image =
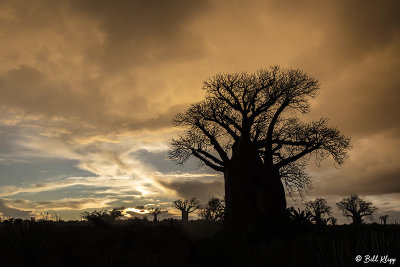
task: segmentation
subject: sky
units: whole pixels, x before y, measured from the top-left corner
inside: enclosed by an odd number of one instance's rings
[[[223,193],[223,176],[192,160],[183,167],[167,160],[168,141],[183,131],[173,127],[171,121],[176,113],[185,111],[190,104],[203,99],[202,82],[216,73],[252,72],[275,65],[287,68],[298,68],[319,80],[321,88],[307,119],[329,118],[329,122],[352,140],[352,149],[346,162],[337,168],[329,159],[318,168],[310,162],[309,169],[314,186],[305,199],[326,198],[339,222],[348,222],[336,208],[334,203],[355,192],[379,208],[375,221],[383,214],[389,214],[388,223],[400,222],[400,161],[397,154],[400,149],[400,32],[399,1],[349,0],[331,1],[280,1],[276,0],[262,1],[208,1],[204,0],[128,1],[85,0],[51,1],[39,0],[25,1],[0,0],[0,168],[0,213],[2,217],[39,217],[42,213],[56,214],[65,219],[79,219],[82,211],[123,206],[127,208],[157,206],[164,209],[163,218],[179,215],[179,211],[172,208],[171,202],[179,198],[198,197],[203,203],[213,196],[221,197]],[[288,198],[288,203],[302,207],[302,201]]]

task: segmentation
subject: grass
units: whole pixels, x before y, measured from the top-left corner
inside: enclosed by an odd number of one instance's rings
[[[0,266],[365,266],[370,266],[374,264],[355,263],[355,255],[387,255],[400,261],[400,225],[363,225],[356,227],[349,225],[318,227],[313,225],[306,227],[296,225],[273,231],[251,225],[240,227],[227,227],[219,223],[210,223],[195,221],[184,224],[178,221],[171,220],[155,223],[146,221],[137,220],[99,227],[85,222],[71,222],[27,221],[16,223],[0,223]]]

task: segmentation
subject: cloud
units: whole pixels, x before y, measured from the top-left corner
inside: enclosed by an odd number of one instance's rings
[[[116,5],[107,1],[69,1],[64,3],[54,4],[44,1],[38,1],[32,6],[21,5],[10,1],[2,2],[2,12],[0,18],[0,24],[9,43],[17,43],[13,47],[3,42],[0,54],[7,56],[14,54],[15,58],[3,61],[0,67],[0,102],[10,111],[19,112],[23,115],[37,115],[39,120],[47,122],[44,128],[60,129],[64,136],[75,138],[84,135],[109,135],[144,129],[156,129],[168,127],[173,116],[187,105],[185,100],[175,99],[173,89],[166,85],[164,70],[181,61],[197,59],[204,54],[203,37],[194,31],[193,24],[199,16],[203,16],[210,5],[207,1],[193,1],[189,3],[178,0],[156,3],[137,1],[122,1]],[[153,92],[152,96],[147,95],[149,90]]]
[[[131,130],[168,128],[172,117],[189,103],[201,98],[201,81],[218,71],[251,71],[274,64],[291,65],[304,69],[320,79],[323,88],[314,115],[326,114],[351,134],[374,131],[363,118],[369,117],[376,127],[390,127],[394,124],[384,115],[395,111],[395,104],[399,99],[397,79],[392,79],[399,70],[399,19],[395,11],[398,3],[394,1],[384,4],[373,1],[354,2],[342,1],[323,3],[317,1],[289,2],[270,1],[266,2],[235,3],[194,1],[188,3],[178,0],[157,3],[137,1],[123,1],[117,5],[108,1],[71,1],[61,4],[37,1],[34,6],[28,7],[5,1],[3,7],[2,23],[9,39],[18,44],[14,47],[3,45],[5,55],[20,53],[18,60],[4,61],[0,70],[2,74],[1,98],[4,105],[22,110],[27,114],[38,113],[47,118],[66,119],[53,128],[60,128],[76,137],[87,134],[104,136]]]
[[[211,197],[216,196],[220,197],[220,196],[224,195],[224,184],[222,180],[207,181],[205,182],[196,180],[186,181],[181,181],[176,181],[168,182],[162,181],[158,181],[165,187],[173,190],[177,193],[179,197],[186,199],[190,199],[194,197],[204,202],[209,200]]]
[[[130,104],[125,111],[124,105],[117,100],[113,103],[108,100],[108,96],[103,94],[99,88],[93,86],[82,89],[83,85],[72,84],[68,81],[58,81],[53,79],[47,74],[31,66],[22,65],[0,76],[0,101],[6,107],[13,108],[9,111],[22,115],[11,117],[2,121],[6,124],[13,122],[28,122],[30,113],[37,116],[32,118],[42,129],[42,134],[63,138],[67,141],[76,141],[86,136],[90,137],[104,135],[103,139],[111,134],[116,135],[134,130],[169,128],[174,115],[185,108],[186,104],[178,104],[163,108],[161,113],[153,115],[143,115],[146,110],[151,112],[152,108],[145,104],[147,100],[141,97],[129,96],[125,99],[124,91],[116,90],[115,95],[122,101]],[[112,107],[115,103],[115,108]]]
[[[92,198],[86,198],[76,199],[67,198],[51,201],[31,201],[19,199],[2,199],[3,203],[7,203],[7,206],[11,206],[15,209],[30,209],[37,213],[44,211],[55,210],[53,211],[62,210],[80,210],[93,208],[100,209],[108,206],[107,204],[112,201],[110,199]],[[4,216],[9,216],[8,214]]]
[[[29,211],[15,208],[7,206],[8,202],[3,199],[0,199],[0,214],[5,217],[25,218],[29,218],[29,217],[33,216],[33,215],[32,211]]]
[[[400,167],[396,159],[398,149],[400,149],[400,141],[397,137],[387,138],[391,135],[383,134],[378,134],[373,136],[358,140],[354,145],[354,148],[348,161],[338,170],[331,169],[330,171],[323,170],[319,173],[317,169],[313,170],[316,180],[313,192],[320,194],[347,195],[353,193],[361,194],[376,195],[400,192]],[[323,177],[318,177],[319,174]],[[392,149],[387,149],[389,147]]]
[[[9,197],[23,194],[28,195],[38,194],[46,192],[57,191],[55,190],[68,192],[70,190],[70,194],[79,192],[79,190],[95,195],[112,198],[116,198],[128,197],[132,198],[145,196],[150,197],[163,191],[147,180],[139,179],[135,179],[135,177],[120,177],[98,176],[96,177],[69,177],[57,180],[53,179],[48,179],[48,181],[27,185],[29,186],[2,186],[0,192],[0,197]]]
[[[173,0],[160,2],[138,1],[121,1],[117,5],[108,1],[77,1],[72,4],[72,8],[95,21],[96,29],[101,32],[102,40],[101,46],[94,50],[88,51],[89,59],[96,62],[109,72],[116,72],[136,65],[147,64],[165,64],[170,61],[178,61],[184,59],[195,58],[203,53],[203,39],[194,30],[192,23],[199,15],[203,15],[210,7],[209,1],[191,1]]]

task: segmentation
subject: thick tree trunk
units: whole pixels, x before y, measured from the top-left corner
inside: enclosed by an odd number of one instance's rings
[[[285,191],[278,171],[264,169],[265,174],[263,178],[260,182],[257,188],[257,205],[260,212],[260,219],[264,221],[266,220],[270,222],[280,222],[283,218],[286,211],[286,200]]]
[[[225,181],[225,188],[226,208],[225,212],[226,220],[239,223],[248,220],[252,220],[257,217],[257,205],[255,197],[256,192],[255,190],[257,186],[258,175],[262,175],[262,172],[252,169],[243,168],[240,164],[235,164],[224,173]]]
[[[239,224],[247,221],[260,222],[279,222],[285,213],[286,207],[286,201],[284,188],[279,175],[279,171],[267,170],[263,165],[263,163],[259,157],[258,153],[251,153],[251,151],[245,151],[248,153],[241,153],[241,156],[236,158],[232,157],[231,165],[226,168],[224,173],[225,183],[225,188],[226,208],[225,212],[226,220],[230,222]]]
[[[186,211],[182,211],[182,221],[184,222],[188,222],[188,217],[189,213]]]
[[[352,220],[353,218],[353,224],[358,225],[362,224],[362,220],[361,216],[360,216],[357,214],[353,214]]]

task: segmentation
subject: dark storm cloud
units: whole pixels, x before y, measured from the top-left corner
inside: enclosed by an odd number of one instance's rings
[[[209,1],[189,1],[179,0],[157,1],[118,1],[117,3],[106,0],[74,1],[73,8],[96,21],[97,27],[103,36],[103,44],[93,51],[88,51],[90,58],[95,60],[108,71],[115,72],[141,63],[164,64],[169,61],[174,61],[196,57],[204,52],[203,47],[203,39],[195,33],[191,27],[192,21],[205,12],[211,7]]]
[[[3,34],[16,48],[3,44],[2,50],[21,54],[17,60],[4,61],[3,72],[2,103],[32,113],[37,113],[64,118],[78,117],[81,121],[96,126],[108,126],[106,131],[128,129],[155,129],[169,126],[170,119],[178,111],[182,111],[190,100],[190,88],[173,89],[183,69],[176,69],[177,64],[183,63],[185,77],[196,76],[196,85],[191,81],[186,83],[199,89],[201,80],[218,71],[254,71],[258,68],[278,63],[283,65],[300,67],[320,79],[322,89],[315,112],[336,119],[352,134],[365,133],[384,128],[399,127],[388,114],[396,112],[396,103],[400,101],[396,76],[400,67],[399,29],[400,22],[396,12],[400,5],[398,1],[379,2],[375,1],[271,1],[267,2],[253,1],[246,3],[237,2],[227,6],[226,2],[190,1],[173,0],[169,1],[68,1],[60,4],[50,1],[38,1],[31,5],[24,5],[20,2],[3,2],[4,15],[0,21],[4,30]],[[202,60],[192,65],[192,59]],[[198,91],[192,96],[198,98]]]
[[[377,167],[370,172],[366,172],[364,166],[361,168],[353,168],[345,173],[343,174],[337,174],[325,179],[321,182],[315,183],[314,191],[320,194],[333,194],[340,195],[344,194],[348,195],[355,192],[366,195],[375,195],[392,193],[396,193],[400,192],[400,169],[398,166],[392,169],[385,169]]]
[[[185,199],[190,199],[194,197],[198,198],[202,201],[208,201],[211,197],[216,196],[222,196],[224,191],[224,184],[222,180],[218,180],[206,182],[195,180],[190,181],[177,181],[169,182],[159,181],[164,187],[174,190],[180,196]]]
[[[81,115],[92,117],[100,115],[97,110],[92,109],[85,104],[93,100],[97,105],[104,106],[104,97],[96,90],[92,88],[88,88],[82,91],[77,91],[71,88],[71,85],[67,82],[52,81],[52,78],[31,66],[22,65],[14,69],[9,70],[6,74],[0,77],[0,96],[3,100],[4,104],[21,108],[33,113],[45,114],[49,116],[73,116],[77,117]],[[81,109],[85,105],[85,112]]]
[[[388,1],[384,2],[372,1],[300,1],[276,1],[275,6],[278,13],[283,15],[282,20],[287,19],[293,23],[297,20],[304,24],[304,33],[316,30],[321,31],[317,41],[309,40],[310,44],[315,42],[311,50],[299,55],[294,61],[298,66],[302,66],[318,77],[322,84],[322,88],[315,111],[333,118],[341,124],[349,134],[366,135],[388,129],[394,129],[400,133],[400,121],[394,119],[394,114],[398,114],[398,104],[400,100],[400,82],[396,75],[400,70],[400,18],[396,12],[400,7],[400,1]]]
[[[400,140],[397,138],[390,138],[390,135],[381,134],[359,140],[355,144],[351,156],[339,170],[333,171],[333,169],[327,174],[322,173],[322,177],[315,177],[319,179],[314,184],[314,192],[318,194],[323,194],[346,195],[351,193],[355,193],[367,195],[377,195],[395,193],[400,192],[400,167],[397,158],[398,149],[394,149],[400,147]]]
[[[345,65],[361,59],[372,51],[377,49],[379,50],[398,42],[398,38],[400,33],[400,19],[396,12],[400,7],[400,3],[394,0],[382,2],[371,0],[341,1],[322,1],[313,0],[309,1],[271,1],[266,5],[270,10],[263,9],[263,12],[270,12],[284,23],[288,23],[294,27],[296,21],[301,25],[304,35],[304,41],[309,43],[311,47],[313,41],[310,32],[322,29],[321,35],[312,52],[314,57],[307,53],[308,59],[302,58],[303,64],[310,60],[316,65],[313,67],[324,66],[328,63],[336,65],[340,63]]]
[[[93,128],[103,134],[142,129],[154,129],[168,127],[174,114],[185,108],[181,101],[163,102],[172,96],[158,73],[167,65],[198,58],[204,54],[204,38],[196,32],[194,23],[210,6],[209,1],[120,1],[116,3],[108,1],[68,1],[57,4],[51,1],[37,1],[31,5],[25,5],[21,2],[1,2],[0,26],[3,30],[2,37],[10,42],[3,43],[1,49],[8,52],[5,56],[15,55],[15,59],[5,60],[0,67],[0,103],[6,107],[16,109],[24,114],[42,114],[42,120],[58,118],[65,119],[64,128],[73,135],[78,135],[88,133],[93,135]],[[153,75],[138,74],[141,72],[154,72]],[[148,93],[149,88],[154,94],[150,99]],[[16,43],[12,47],[8,43]]]

